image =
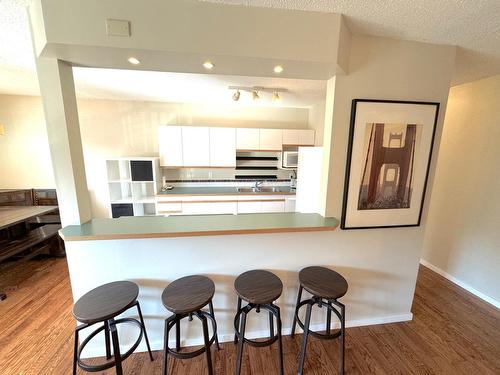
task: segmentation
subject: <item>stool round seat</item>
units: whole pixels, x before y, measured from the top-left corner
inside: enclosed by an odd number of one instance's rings
[[[113,318],[127,310],[135,304],[139,293],[139,288],[135,283],[128,281],[118,281],[102,285],[88,292],[79,299],[74,306],[73,311],[73,315],[75,319],[83,323],[91,324],[97,322],[104,321]]]
[[[271,272],[263,270],[250,270],[238,276],[234,283],[234,285],[236,292],[240,298],[252,304],[260,305],[269,304],[276,300],[282,295],[283,285],[279,278]]]
[[[332,270],[324,267],[316,266],[311,266],[301,270],[299,274],[299,281],[303,288],[315,296],[329,300],[333,299],[337,299],[345,295],[348,289],[348,284],[344,277]]]
[[[215,292],[215,286],[212,280],[207,277],[198,275],[189,276],[183,277],[172,282],[165,288],[162,294],[162,302],[166,309],[176,314],[187,314],[201,309],[211,301]]]

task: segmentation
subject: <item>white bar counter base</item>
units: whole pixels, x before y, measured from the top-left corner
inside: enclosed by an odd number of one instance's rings
[[[131,217],[116,219],[96,219],[84,224],[65,227],[60,232],[65,241],[73,297],[75,301],[89,290],[106,283],[119,280],[129,280],[138,284],[140,289],[139,300],[141,304],[152,349],[162,351],[164,320],[171,314],[162,306],[161,293],[170,282],[185,275],[200,274],[208,276],[215,282],[216,290],[213,300],[220,341],[232,341],[237,298],[234,290],[233,282],[239,274],[252,269],[267,269],[276,274],[284,284],[283,294],[277,302],[282,311],[283,333],[289,335],[298,285],[298,272],[306,266],[321,265],[334,269],[344,275],[349,283],[350,289],[342,301],[347,307],[347,326],[353,326],[410,320],[411,313],[396,313],[388,307],[385,312],[381,305],[385,299],[390,300],[397,285],[387,286],[387,275],[378,284],[376,267],[370,268],[370,259],[360,260],[361,251],[340,251],[332,245],[339,234],[335,231],[338,221],[334,218],[325,218],[316,214],[275,213],[269,214],[183,216],[164,217]],[[191,322],[183,322],[181,332],[181,345],[188,346],[202,344],[201,324],[195,319]],[[256,314],[250,316],[247,326],[248,337],[252,338],[268,336],[268,314]],[[104,340],[98,335],[88,344],[83,357],[104,356]],[[121,344],[124,350],[132,344],[138,333],[135,327],[123,327],[119,331]],[[314,329],[324,329],[325,309],[313,311],[312,322]],[[136,310],[132,309],[122,316],[137,316]],[[90,332],[88,328],[81,336],[82,341]],[[146,351],[143,341],[137,350]],[[375,296],[372,292],[374,287],[380,289]]]

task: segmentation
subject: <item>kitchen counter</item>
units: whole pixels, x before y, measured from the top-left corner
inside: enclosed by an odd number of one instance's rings
[[[188,196],[201,195],[205,196],[214,195],[295,195],[296,193],[295,189],[287,186],[275,186],[276,191],[250,191],[246,191],[238,191],[238,187],[227,187],[175,187],[171,190],[163,191],[159,192],[157,196],[159,197],[172,196],[170,195],[180,196],[184,195]],[[245,188],[244,186],[239,188]],[[269,188],[268,186],[263,188]]]
[[[94,219],[81,225],[70,225],[60,230],[60,236],[66,241],[113,240],[124,239],[160,238],[167,237],[187,237],[244,234],[325,231],[331,231],[336,229],[338,225],[338,220],[334,218],[326,218],[318,214],[290,213],[260,213],[258,214],[223,215],[195,215],[160,217],[151,216],[137,217],[124,217],[117,219]]]

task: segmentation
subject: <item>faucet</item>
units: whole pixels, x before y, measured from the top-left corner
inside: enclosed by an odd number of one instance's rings
[[[256,190],[260,190],[261,186],[264,182],[265,181],[257,181],[256,180],[254,189]]]

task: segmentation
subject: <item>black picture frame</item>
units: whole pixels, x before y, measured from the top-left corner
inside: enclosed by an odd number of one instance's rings
[[[342,213],[340,227],[343,230],[372,229],[407,227],[415,227],[420,226],[421,222],[431,163],[439,112],[440,106],[440,102],[414,101],[392,100],[370,99],[353,99],[351,107],[350,125],[346,163],[344,186],[342,209]],[[351,174],[353,145],[356,122],[356,116],[358,103],[373,103],[425,105],[434,106],[435,110],[432,133],[430,144],[429,154],[427,159],[425,175],[417,222],[412,224],[383,225],[375,226],[346,226],[346,222],[349,193],[349,187]]]

